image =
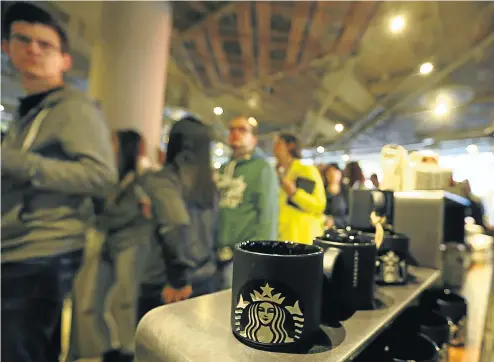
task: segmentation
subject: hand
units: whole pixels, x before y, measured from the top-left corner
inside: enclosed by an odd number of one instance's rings
[[[290,197],[294,195],[297,189],[296,186],[295,182],[286,178],[282,179],[281,180],[281,186],[283,189],[287,194]]]
[[[165,287],[162,292],[162,297],[164,301],[168,304],[176,302],[183,300],[188,299],[192,293],[192,288],[190,285],[186,285],[186,286],[180,289],[176,289],[170,286],[165,286]]]
[[[26,161],[26,156],[21,151],[14,149],[2,146],[1,151],[1,156],[2,174],[14,178],[18,181],[24,182],[30,180],[30,172],[29,165]]]
[[[326,216],[325,225],[326,229],[330,229],[331,228],[335,225],[334,218],[331,216]]]

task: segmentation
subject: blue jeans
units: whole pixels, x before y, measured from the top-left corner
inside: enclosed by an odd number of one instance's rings
[[[72,287],[72,282],[81,262],[82,256],[82,250],[57,256],[33,259],[17,262],[5,263],[1,265],[2,296],[1,303],[2,332],[1,337],[1,353],[2,361],[11,362],[58,362],[60,349],[59,323],[65,297]]]

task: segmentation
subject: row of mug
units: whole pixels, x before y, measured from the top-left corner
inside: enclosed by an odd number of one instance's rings
[[[387,234],[379,250],[374,242],[374,235],[352,230],[333,230],[326,231],[324,236],[315,240],[313,246],[288,242],[266,241],[248,241],[236,245],[234,249],[234,271],[233,275],[231,320],[233,333],[243,342],[255,348],[270,350],[295,349],[308,343],[321,324],[335,324],[351,317],[357,310],[374,309],[375,282],[394,284],[405,284],[408,277],[406,256],[408,252],[408,239],[404,236],[393,234]]]
[[[338,231],[332,231],[310,245],[272,241],[248,241],[236,245],[234,249],[234,268],[232,292],[231,326],[234,334],[240,341],[255,348],[267,350],[288,350],[305,349],[319,328],[320,324],[335,324],[352,316],[356,310],[373,309],[374,299],[376,262],[378,252],[372,238],[362,233],[351,234]],[[403,247],[403,261],[407,250]]]
[[[447,289],[431,289],[422,295],[420,305],[416,307],[410,307],[402,313],[388,330],[381,334],[355,361],[360,362],[370,361],[391,362],[411,361],[422,362],[448,362],[448,346],[461,346],[465,344],[466,330],[467,304],[461,296]]]

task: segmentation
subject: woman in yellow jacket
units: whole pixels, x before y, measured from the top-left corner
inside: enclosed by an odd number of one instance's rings
[[[323,220],[326,201],[324,186],[321,174],[315,166],[302,164],[300,160],[301,156],[301,150],[300,143],[296,136],[282,132],[275,138],[274,153],[278,162],[277,169],[280,179],[281,186],[279,212],[279,240],[284,241],[292,241],[307,244],[312,244],[314,238],[323,234]]]

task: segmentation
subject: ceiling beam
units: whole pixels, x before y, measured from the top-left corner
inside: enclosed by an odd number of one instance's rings
[[[239,33],[243,33],[247,35],[239,39],[242,55],[244,75],[244,83],[251,81],[255,79],[255,62],[253,50],[253,40],[254,42],[252,31],[251,20],[252,2],[245,2],[240,4],[237,12],[238,16],[238,29]]]
[[[271,4],[268,2],[261,1],[263,2],[256,2],[256,14],[258,29],[258,34],[264,39],[270,39],[271,27]],[[270,72],[270,41],[264,40],[266,41],[258,41],[259,48],[258,61],[258,70],[259,78],[263,78],[267,76]]]
[[[215,56],[218,62],[219,69],[223,83],[227,84],[231,84],[230,73],[230,66],[227,59],[226,53],[223,46],[223,42],[218,30],[218,26],[217,22],[211,22],[206,26],[206,30],[210,36],[212,49]]]
[[[208,47],[207,40],[208,32],[206,28],[206,31],[195,37],[195,41],[197,54],[201,59],[201,63],[204,65],[207,76],[210,82],[213,87],[217,86],[219,82],[219,77],[216,71],[214,64],[213,53],[212,55]]]
[[[410,101],[421,95],[440,82],[455,70],[472,60],[478,51],[482,51],[490,46],[494,43],[494,34],[490,34],[475,46],[461,56],[455,61],[439,71],[431,75],[424,80],[424,84],[397,102],[393,105],[384,107],[382,103],[358,121],[349,129],[340,136],[333,144],[331,149],[338,149],[346,146],[354,138],[368,129],[375,126],[381,122],[394,114],[395,110],[406,104]],[[409,77],[416,76],[414,71]]]
[[[299,2],[295,2],[294,8],[292,13],[291,22],[290,32],[289,34],[287,51],[285,60],[284,69],[291,69],[297,65],[298,56],[302,42],[303,41],[305,28],[307,23],[310,19],[310,10],[314,3],[302,1],[297,1]]]
[[[352,2],[346,18],[345,20],[343,32],[340,37],[336,42],[332,52],[339,55],[345,55],[354,52],[361,38],[367,29],[375,15],[379,6],[379,3],[375,1],[366,1],[364,2]]]
[[[223,15],[234,11],[235,6],[240,3],[234,2],[230,2],[225,5],[216,11],[210,13],[205,17],[201,20],[196,22],[190,27],[184,31],[179,33],[174,31],[172,37],[172,42],[181,42],[187,39],[193,38],[202,32],[204,25],[208,25],[212,23],[216,23]]]

